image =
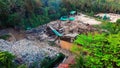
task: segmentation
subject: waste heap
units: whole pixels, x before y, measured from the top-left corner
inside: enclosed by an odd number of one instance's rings
[[[46,43],[42,42],[40,43],[33,41],[32,41],[25,39],[18,41],[17,41],[13,43],[0,39],[0,50],[3,51],[7,51],[15,55],[16,57],[15,63],[16,62],[17,63],[21,63],[19,64],[23,63],[28,65],[29,66],[33,64],[34,62],[38,62],[42,61],[45,57],[51,57],[52,58],[53,57],[58,53],[60,52],[56,49],[52,49],[52,47],[51,47]]]

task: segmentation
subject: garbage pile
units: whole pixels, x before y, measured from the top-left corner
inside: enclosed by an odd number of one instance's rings
[[[39,26],[39,27],[31,29],[32,30],[27,30],[26,33],[26,38],[30,40],[35,40],[44,41],[48,36],[45,34],[46,30],[46,25],[42,25],[44,26]]]
[[[25,39],[12,43],[1,39],[0,42],[0,50],[3,51],[8,51],[16,56],[16,62],[19,63],[25,63],[29,65],[35,62],[39,62],[45,58],[46,57],[54,57],[58,52],[59,54],[59,51],[54,49],[50,49],[53,47],[46,47],[49,46],[48,44],[43,42],[39,43],[38,43],[34,41],[32,41]]]
[[[82,33],[87,34],[89,32],[93,32],[98,30],[91,25],[95,25],[95,24],[97,25],[101,23],[101,22],[95,20],[95,19],[88,17],[86,16],[88,15],[81,14],[79,15],[72,16],[76,19],[72,21],[71,20],[67,20],[63,21],[59,20],[53,21],[47,24],[40,26],[36,28],[30,29],[32,30],[27,30],[26,33],[27,38],[26,36],[26,38],[30,40],[35,40],[44,41],[49,40],[57,38],[56,37],[55,33],[50,29],[49,25],[57,31],[60,32],[58,33],[64,35],[61,37],[65,37],[69,35],[70,36],[81,34],[84,34]]]
[[[57,31],[64,36],[61,37],[65,37],[63,38],[68,37],[69,34],[70,38],[72,37],[73,38],[72,36],[76,37],[74,35],[78,36],[76,35],[84,33],[88,34],[86,33],[90,32],[93,32],[97,30],[96,28],[95,28],[91,25],[83,23],[82,22],[77,20],[78,21],[74,20],[76,21],[60,21],[56,20],[58,21],[53,21],[49,23],[46,25],[40,26],[31,30],[27,30],[26,33],[27,38],[26,36],[26,38],[30,40],[35,40],[44,41],[48,41],[52,39],[53,41],[56,37],[56,36],[54,32],[49,28],[49,24],[51,26]]]
[[[77,33],[78,34],[90,32],[92,32],[98,30],[91,25],[82,23],[81,21],[62,21],[60,22],[54,21],[48,24],[49,25],[50,25],[54,28],[59,32],[65,35],[68,34],[72,34],[70,33],[75,34]],[[48,31],[48,33],[49,33],[49,32]]]

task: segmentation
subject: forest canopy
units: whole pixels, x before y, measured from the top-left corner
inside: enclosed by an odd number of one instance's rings
[[[40,25],[45,24],[52,20],[55,20],[60,18],[60,16],[67,15],[69,11],[74,10],[79,11],[85,13],[91,13],[93,14],[101,12],[105,12],[105,13],[109,12],[120,13],[120,1],[118,0],[0,0],[0,28],[13,27],[21,27],[25,29],[29,27],[32,28],[36,27]]]

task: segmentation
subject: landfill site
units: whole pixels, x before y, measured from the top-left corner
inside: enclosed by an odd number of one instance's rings
[[[97,29],[92,26],[101,24],[101,22],[93,18],[81,13],[79,13],[75,15],[70,15],[67,17],[63,17],[63,19],[61,18],[60,20],[52,21],[49,23],[30,30],[23,31],[17,32],[17,29],[16,31],[11,29],[12,30],[6,29],[7,30],[2,30],[1,29],[0,34],[9,34],[12,36],[7,40],[0,39],[0,50],[4,51],[8,51],[17,56],[15,62],[20,63],[25,63],[29,65],[30,67],[33,62],[41,61],[46,57],[54,58],[57,54],[61,53],[65,55],[65,57],[60,64],[57,64],[57,67],[61,65],[63,63],[70,64],[74,63],[75,57],[75,55],[70,52],[70,48],[71,50],[72,46],[74,46],[73,42],[77,35],[84,33],[93,32],[97,31],[99,29]],[[109,16],[112,18],[110,18],[112,22],[116,21],[117,19],[112,16]],[[103,15],[101,14],[97,14],[102,17]],[[114,19],[114,20],[111,19],[115,18]],[[109,14],[112,15],[114,14]],[[39,65],[38,67],[40,67]]]

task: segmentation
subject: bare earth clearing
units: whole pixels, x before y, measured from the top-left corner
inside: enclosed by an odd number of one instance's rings
[[[110,17],[110,22],[116,22],[119,18],[120,20],[120,14],[109,13],[100,13],[94,16],[99,16],[103,18],[105,14],[106,14],[107,17]]]
[[[101,22],[96,20],[93,18],[83,14],[79,14],[81,15],[74,16],[76,17],[76,21],[79,21],[83,23],[93,25],[97,25],[101,24]]]

